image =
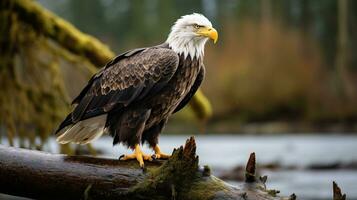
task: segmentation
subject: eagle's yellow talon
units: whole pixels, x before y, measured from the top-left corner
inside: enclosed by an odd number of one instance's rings
[[[151,157],[154,159],[166,159],[170,158],[170,155],[162,153],[160,147],[157,145],[156,144],[154,148],[155,154]]]
[[[119,157],[119,160],[125,160],[123,161],[127,160],[136,159],[139,163],[140,167],[143,168],[144,166],[144,160],[152,161],[152,160],[151,156],[143,153],[139,145],[135,145],[134,153],[132,154],[127,155],[123,155]]]

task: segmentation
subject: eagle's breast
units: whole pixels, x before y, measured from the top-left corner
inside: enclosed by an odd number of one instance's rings
[[[192,60],[190,56],[186,58],[181,54],[178,68],[177,68],[176,72],[168,83],[167,86],[160,91],[160,94],[156,95],[151,101],[151,114],[149,118],[146,123],[146,129],[159,122],[169,117],[178,105],[190,90],[193,85],[198,74],[200,70],[202,60],[199,58],[193,58]]]

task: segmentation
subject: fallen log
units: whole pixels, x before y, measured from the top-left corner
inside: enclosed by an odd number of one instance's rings
[[[24,149],[0,147],[0,192],[13,195],[29,197],[39,199],[80,199],[85,195],[85,191],[90,189],[90,194],[94,197],[104,197],[115,196],[120,193],[124,192],[130,187],[143,180],[145,176],[141,169],[135,168],[135,162],[125,162],[107,159],[81,156],[70,156],[49,154],[43,152],[26,150]],[[157,165],[157,163],[147,163],[148,167]]]
[[[279,191],[266,189],[266,177],[255,178],[255,156],[253,152],[248,161],[245,174],[247,180],[238,187],[230,185],[212,175],[209,166],[199,167],[195,141],[191,136],[184,146],[174,150],[171,158],[166,161],[159,161],[147,162],[144,170],[140,169],[136,161],[122,161],[110,159],[81,156],[70,156],[47,153],[10,147],[0,146],[0,193],[39,199],[157,199],[183,199],[191,200],[200,199],[204,200],[221,199],[266,200],[288,199],[292,200],[296,199],[295,193],[288,197],[282,197],[278,195]],[[335,200],[343,199],[339,188],[334,183]]]

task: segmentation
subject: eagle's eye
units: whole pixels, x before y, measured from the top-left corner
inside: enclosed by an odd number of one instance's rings
[[[193,27],[196,29],[198,29],[202,27],[203,26],[201,26],[197,24],[193,24]]]

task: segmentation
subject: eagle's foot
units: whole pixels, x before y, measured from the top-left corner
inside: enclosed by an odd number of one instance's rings
[[[135,145],[134,153],[133,154],[123,155],[119,157],[119,160],[127,160],[136,159],[138,161],[141,168],[144,168],[144,160],[152,161],[152,157],[149,155],[143,153],[139,145]]]
[[[160,147],[157,145],[156,144],[154,148],[153,148],[155,152],[156,153],[152,155],[152,159],[166,159],[170,158],[170,155],[162,153]]]

